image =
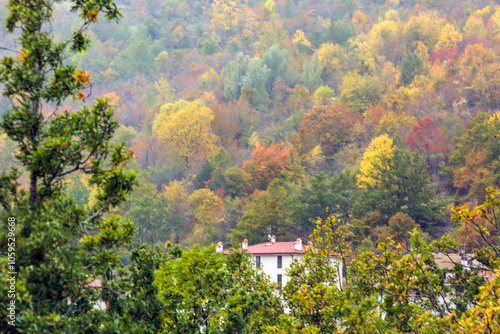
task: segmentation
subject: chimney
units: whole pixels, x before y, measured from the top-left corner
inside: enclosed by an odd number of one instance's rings
[[[308,246],[313,246],[313,245],[312,241],[308,241],[307,245],[308,243]]]
[[[298,251],[302,251],[302,240],[301,238],[297,238],[297,239],[294,244],[294,249]]]
[[[242,243],[242,248],[243,250],[247,250],[248,248],[248,240],[246,239],[244,239]]]
[[[270,242],[273,243],[277,242],[276,241],[276,237],[273,235],[272,234]]]
[[[222,253],[223,251],[223,243],[221,242],[219,242],[216,247],[216,252],[218,253]]]

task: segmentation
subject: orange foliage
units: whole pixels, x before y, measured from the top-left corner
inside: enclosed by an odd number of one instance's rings
[[[273,144],[266,148],[263,146],[259,146],[254,149],[252,153],[253,160],[243,162],[243,169],[251,175],[255,189],[266,189],[269,183],[278,177],[292,177],[295,179],[300,179],[302,175],[299,175],[294,171],[290,149],[285,148],[282,144]]]
[[[325,156],[330,156],[338,152],[342,145],[353,140],[354,126],[361,122],[361,117],[358,113],[354,112],[339,104],[329,106],[316,106],[308,113],[304,117],[297,132],[292,138],[292,143],[300,154],[305,154],[318,145],[320,145]]]

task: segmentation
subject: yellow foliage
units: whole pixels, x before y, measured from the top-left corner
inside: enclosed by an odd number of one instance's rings
[[[439,36],[441,31],[441,27],[444,22],[435,12],[423,12],[416,16],[411,17],[404,27],[405,38],[410,51],[414,51],[418,45],[418,41],[424,43],[429,52],[433,51],[439,40]]]
[[[380,184],[379,183],[380,170],[390,170],[391,166],[386,164],[384,165],[382,158],[392,159],[394,155],[393,141],[386,133],[373,139],[363,155],[363,159],[360,166],[361,175],[357,175],[357,184],[359,188],[365,189],[368,184],[374,187]]]
[[[351,22],[355,27],[361,31],[366,32],[369,27],[369,19],[362,11],[356,10],[353,14]]]
[[[120,101],[120,97],[113,91],[113,92],[103,95],[103,97],[107,99],[110,106],[116,106],[118,105]]]
[[[168,59],[168,55],[169,56],[167,51],[161,51],[155,59],[155,64],[158,70],[162,71],[162,72],[166,71],[166,67]]]
[[[456,45],[461,42],[463,38],[461,34],[458,29],[456,29],[453,25],[447,24],[441,29],[440,37],[437,45],[437,49],[447,49],[458,46]]]
[[[73,76],[74,79],[77,84],[90,84],[90,73],[86,71],[77,71]]]
[[[391,9],[387,11],[384,16],[385,20],[399,21],[400,19],[399,13],[395,10],[393,9]]]
[[[213,91],[209,91],[207,92],[203,92],[202,96],[201,97],[202,101],[206,103],[208,105],[215,105],[217,101],[217,99],[214,94]]]
[[[199,189],[195,191],[189,196],[188,200],[190,207],[194,210],[194,214],[199,223],[204,224],[210,222],[215,222],[221,218],[224,212],[224,205],[222,199],[216,195],[210,190],[205,188],[203,189]]]
[[[305,46],[303,47],[311,48],[312,46],[310,42],[308,40],[303,31],[299,30],[297,30],[292,38],[292,41],[294,45],[298,47],[300,45]]]
[[[497,37],[500,36],[500,7],[497,7],[496,11],[495,12],[493,16],[492,14],[491,20],[496,27],[496,31]]]
[[[309,152],[305,155],[304,160],[307,166],[313,170],[320,165],[325,162],[325,156],[324,156],[320,145],[317,145]]]
[[[386,133],[392,135],[400,135],[404,137],[411,132],[411,127],[416,123],[416,119],[412,116],[407,115],[403,113],[398,115],[394,112],[390,111],[387,115],[383,116],[377,126],[377,133]]]
[[[97,9],[90,9],[85,16],[88,20],[95,23],[97,20],[99,16],[99,14],[98,16],[99,10]]]
[[[487,33],[486,25],[485,24],[485,20],[491,15],[491,10],[489,6],[488,6],[481,10],[478,10],[471,15],[469,17],[466,23],[464,28],[464,32],[466,36],[475,36],[486,37]]]
[[[219,76],[217,72],[212,68],[210,68],[210,69],[203,73],[200,77],[198,81],[198,86],[200,89],[207,90],[215,90],[213,91],[220,89],[221,83],[220,77]]]
[[[480,287],[480,292],[478,296],[476,305],[466,311],[466,313],[459,319],[455,329],[455,333],[468,334],[493,333],[500,333],[500,300],[498,297],[500,293],[500,270],[496,270],[494,274],[495,279],[484,286]],[[451,322],[456,315],[453,313],[446,319]]]
[[[211,127],[211,123],[214,118],[212,110],[207,107],[200,100],[196,100],[192,102],[180,101],[174,104],[168,104],[162,107],[160,113],[154,121],[153,128],[153,134],[166,149],[174,151],[181,157],[185,158],[188,163],[190,158],[194,155],[201,154],[205,156],[209,156],[216,152],[217,137],[212,132]]]
[[[343,73],[348,67],[347,57],[344,51],[340,45],[330,43],[326,43],[321,45],[318,51],[318,59],[320,63],[327,71],[329,76],[334,76]]]
[[[256,148],[260,146],[260,141],[258,133],[254,131],[248,140],[248,143],[251,147]]]
[[[321,86],[315,91],[314,96],[314,103],[317,105],[327,105],[331,100],[334,94],[334,90],[327,86]]]
[[[289,49],[289,37],[286,30],[283,26],[283,22],[278,20],[272,20],[267,22],[263,22],[261,25],[261,33],[258,39],[258,42],[256,46],[257,56],[267,51],[271,46],[276,45],[283,49]]]
[[[375,58],[379,55],[385,55],[389,60],[388,54],[399,54],[400,52],[396,48],[401,44],[400,37],[400,30],[401,32],[400,22],[396,22],[391,20],[386,20],[374,25],[367,35],[360,35],[357,40],[360,47],[361,55],[365,62]]]
[[[415,50],[415,54],[424,61],[428,59],[429,55],[428,49],[426,45],[420,41],[419,41]]]
[[[212,5],[212,17],[211,22],[215,29],[223,31],[237,31],[241,29],[254,29],[257,25],[257,19],[255,14],[248,6],[246,0],[215,0]]]
[[[155,89],[157,90],[158,94],[158,98],[162,103],[166,103],[174,100],[175,96],[172,91],[172,90],[168,81],[162,77],[159,81],[155,82]]]
[[[161,194],[175,210],[177,214],[178,213],[183,211],[186,205],[188,197],[188,193],[184,187],[176,181],[171,181],[168,186],[164,186]]]

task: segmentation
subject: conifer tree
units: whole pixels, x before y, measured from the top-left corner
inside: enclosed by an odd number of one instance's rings
[[[8,333],[21,331],[35,333],[105,332],[125,328],[137,333],[133,325],[117,320],[107,321],[105,312],[95,310],[93,305],[100,297],[106,301],[107,281],[112,278],[114,270],[120,263],[116,248],[130,242],[133,234],[133,223],[123,222],[119,216],[106,214],[111,208],[120,204],[131,191],[136,175],[123,169],[133,152],[126,152],[121,145],[112,145],[110,141],[118,124],[113,118],[113,111],[106,100],[97,99],[91,108],[84,106],[78,111],[62,110],[61,105],[69,99],[85,102],[87,97],[85,90],[91,85],[90,74],[67,64],[68,52],[84,52],[91,43],[83,32],[102,15],[109,20],[116,20],[121,15],[112,0],[74,1],[70,11],[77,13],[82,20],[82,25],[72,33],[68,40],[56,42],[52,30],[54,6],[61,1],[29,0],[21,2],[13,0],[8,3],[10,12],[6,19],[7,32],[17,36],[18,48],[2,59],[0,66],[0,81],[3,85],[3,97],[10,100],[11,106],[0,123],[0,128],[17,146],[17,159],[28,177],[27,190],[20,187],[20,172],[13,169],[0,175],[1,255],[2,271],[8,270],[5,264],[7,223],[15,220],[16,260],[15,266],[16,278],[16,310],[15,327],[2,322],[0,332]],[[75,173],[84,173],[97,194],[92,206],[79,206],[64,190],[64,179]],[[97,277],[103,278],[102,289],[92,288],[89,283]],[[43,113],[50,105],[55,111],[49,115]],[[2,319],[7,316],[2,308]]]

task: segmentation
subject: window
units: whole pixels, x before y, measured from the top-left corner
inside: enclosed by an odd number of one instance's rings
[[[278,288],[280,291],[282,287],[282,274],[277,274],[277,278]]]
[[[256,265],[259,269],[261,266],[261,256],[256,256]]]
[[[282,256],[277,256],[277,268],[282,268]]]

